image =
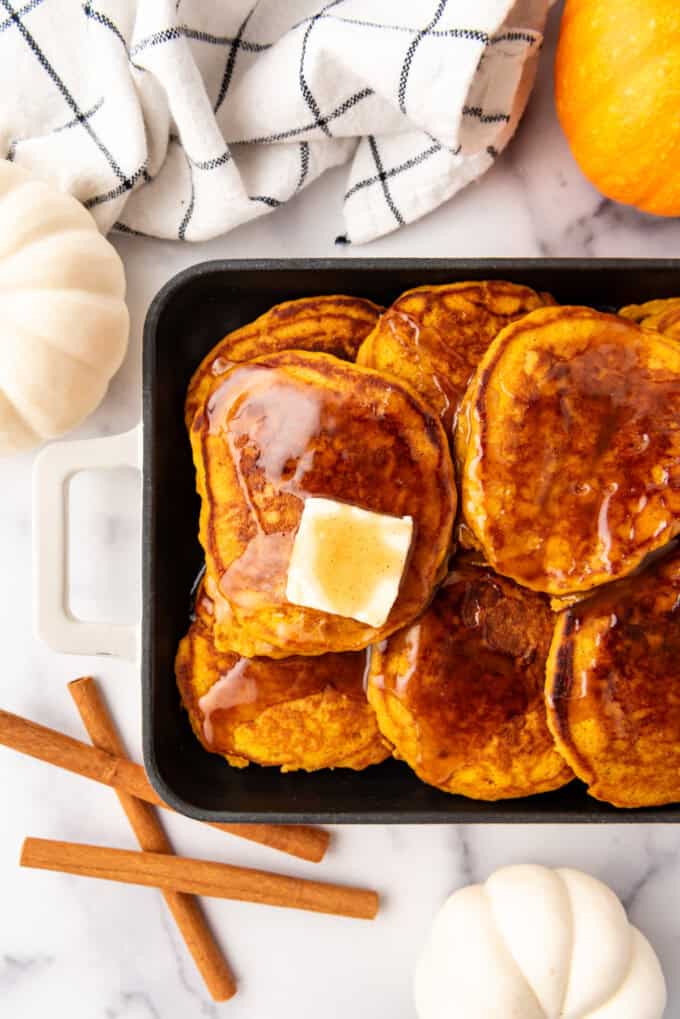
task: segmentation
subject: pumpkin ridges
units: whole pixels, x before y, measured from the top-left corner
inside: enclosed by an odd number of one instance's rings
[[[39,311],[34,315],[31,333],[33,337],[89,368],[112,375],[119,369],[126,349],[125,342],[112,343],[111,336],[122,337],[129,328],[129,317],[126,306],[117,298],[75,290],[42,290],[28,289],[2,296],[1,302],[4,325],[20,329],[32,305],[39,309],[41,303],[46,307],[41,318]]]
[[[10,453],[29,449],[39,443],[43,437],[34,430],[23,417],[19,408],[0,387],[0,457]],[[12,428],[8,429],[4,423],[11,420]]]
[[[31,241],[28,245],[2,259],[2,271],[0,275],[0,293],[9,290],[40,288],[49,289],[55,288],[77,290],[87,289],[93,293],[122,299],[125,292],[125,280],[122,264],[111,259],[111,244],[100,234],[87,231],[70,230],[61,234],[49,234],[45,237]]]
[[[82,218],[74,214],[74,208],[65,195],[63,202],[58,201],[50,204],[47,212],[41,211],[40,203],[44,196],[45,186],[38,181],[29,180],[19,189],[0,194],[0,217],[3,223],[3,233],[0,239],[0,258],[6,258],[44,236],[46,232],[86,231],[95,235],[99,234],[93,221],[88,224],[89,214],[80,206]]]
[[[661,1019],[668,998],[661,965],[649,943],[630,922],[619,900],[607,886],[589,875],[569,868],[552,869],[527,864],[504,867],[492,874],[484,884],[470,885],[453,893],[435,917],[431,931],[416,966],[414,995],[418,1019],[439,1019],[443,1016],[520,1016],[524,1019],[546,1019],[606,1016],[610,1019]]]
[[[0,387],[10,403],[21,408],[23,421],[34,432],[44,438],[54,438],[77,425],[83,417],[82,406],[88,415],[98,406],[108,387],[108,379],[102,378],[98,370],[52,345],[46,345],[43,338],[35,338],[26,330],[15,325],[11,333],[12,347],[7,341],[3,354],[11,371],[0,372]],[[55,380],[60,380],[56,387]]]
[[[129,317],[124,300],[125,278],[122,263],[114,248],[99,232],[93,218],[74,197],[34,177],[8,161],[0,160],[0,311],[3,321],[3,336],[0,345],[0,456],[38,444],[43,438],[53,438],[81,422],[102,400],[110,379],[121,363],[128,343]]]

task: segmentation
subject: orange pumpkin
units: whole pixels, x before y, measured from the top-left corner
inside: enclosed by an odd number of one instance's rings
[[[680,0],[566,0],[558,47],[555,72],[555,90],[558,115],[574,156],[586,176],[607,197],[662,216],[680,216]]]

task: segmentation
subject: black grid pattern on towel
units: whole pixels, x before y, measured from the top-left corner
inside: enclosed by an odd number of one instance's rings
[[[105,158],[114,174],[119,179],[126,189],[130,189],[133,185],[133,180],[124,173],[114,156],[96,132],[64,81],[47,57],[34,36],[17,10],[13,6],[10,0],[0,0],[0,4],[16,27],[27,47],[31,50],[39,64],[47,74],[62,97],[76,120],[88,134],[93,142]]]
[[[331,132],[328,127],[328,120],[321,115],[321,110],[310,88],[305,75],[305,63],[309,39],[315,26],[328,10],[339,5],[344,0],[332,0],[310,19],[303,36],[300,57],[298,77],[301,93],[314,118],[315,125],[322,130],[326,136],[332,137]]]
[[[100,97],[100,99],[88,110],[81,115],[71,118],[66,122],[52,129],[52,134],[58,134],[69,130],[94,116],[104,104],[104,97]],[[14,161],[18,145],[25,139],[19,138],[15,138],[10,141],[5,158],[9,161]]]
[[[222,78],[218,95],[214,107],[215,114],[218,112],[225,99],[232,77],[236,59],[239,49],[241,48],[242,38],[249,21],[255,10],[258,2],[256,2],[244,19],[239,27],[236,37],[231,41],[225,68]],[[268,48],[265,45],[260,48]]]
[[[339,103],[337,95],[324,110],[324,102],[312,90],[306,69],[316,26],[323,21],[335,21],[379,34],[387,32],[409,36],[396,85],[395,103],[404,115],[408,115],[409,78],[423,40],[430,38],[473,43],[482,50],[506,43],[521,43],[531,47],[540,42],[540,33],[510,29],[492,36],[476,28],[442,27],[441,21],[448,12],[448,0],[437,0],[431,6],[426,24],[411,26],[345,16],[339,9],[346,0],[331,0],[288,30],[299,36],[298,82],[301,96],[311,116],[300,123],[284,125],[273,134],[240,138],[233,144],[273,144],[293,141],[301,135],[333,139],[331,125],[375,94],[369,86],[353,90]],[[93,123],[106,100],[104,96],[88,109],[83,109],[62,75],[46,55],[30,25],[31,14],[47,0],[26,0],[21,6],[14,0],[0,0],[0,36],[7,31],[17,31],[63,100],[69,117],[51,131],[83,130],[107,164],[117,184],[85,201],[89,209],[118,198],[142,183],[152,181],[145,161],[133,169],[124,169]],[[119,39],[132,66],[143,72],[147,70],[134,61],[146,50],[189,41],[225,49],[224,66],[213,102],[213,112],[218,113],[228,95],[239,53],[261,53],[274,45],[273,40],[252,38],[258,33],[248,30],[259,3],[255,0],[234,35],[216,35],[183,23],[162,28],[130,45],[110,14],[99,11],[91,0],[82,3],[83,15]],[[367,188],[378,187],[397,226],[406,223],[390,183],[444,151],[457,154],[423,131],[425,145],[420,152],[386,169],[378,138],[373,133],[366,138],[376,171],[351,185],[345,195],[345,202]],[[185,209],[176,235],[183,240],[195,209],[196,193],[194,174],[213,171],[229,163],[233,157],[228,144],[220,154],[204,159],[183,150],[188,170],[188,192],[183,203]],[[509,112],[466,105],[462,115],[488,125],[510,122]],[[298,141],[300,166],[295,193],[305,185],[310,173],[310,144],[307,139]],[[268,194],[250,195],[250,200],[273,208],[281,205],[283,200]],[[5,157],[13,160],[22,138],[12,139]],[[128,232],[137,232],[119,221],[115,226]],[[498,151],[491,145],[486,150],[493,159]],[[182,146],[182,140],[174,135],[168,141]]]
[[[423,163],[437,153],[442,151],[442,146],[434,141],[432,145],[415,156],[386,171],[382,169],[375,175],[362,179],[349,188],[344,197],[345,202],[358,192],[376,183],[380,182],[384,189],[385,182],[389,179],[398,175]],[[373,137],[372,151],[377,165],[379,160],[375,158],[378,151],[377,143]]]
[[[387,205],[399,225],[404,225],[405,221],[395,203],[388,185],[388,175],[385,171],[375,137],[371,134],[368,139],[372,155],[378,172],[377,178],[382,188]]]
[[[45,0],[30,0],[25,5],[0,21],[0,34],[15,24],[23,17],[42,4]]]
[[[415,53],[418,47],[427,34],[433,30],[443,15],[447,6],[448,0],[439,0],[436,11],[428,25],[423,29],[415,34],[407,50],[401,72],[398,89],[398,95],[399,107],[402,113],[406,116],[406,91],[408,82],[408,78]]]

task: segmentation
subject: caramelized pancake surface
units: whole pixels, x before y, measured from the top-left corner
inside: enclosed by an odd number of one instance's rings
[[[215,600],[217,647],[251,657],[264,654],[274,657],[361,649],[411,621],[425,607],[445,567],[456,508],[456,493],[448,444],[441,425],[404,384],[324,354],[287,351],[232,368],[224,379],[217,379],[203,411],[196,414],[190,433],[201,499],[200,538],[206,553],[208,595]],[[398,595],[385,624],[377,629],[347,618],[291,604],[285,596],[288,565],[305,498],[314,494],[383,513],[414,518],[414,536]]]
[[[680,341],[680,298],[669,298],[649,301],[641,305],[630,305],[620,309],[619,314],[636,322],[645,328],[654,330],[670,338]]]
[[[357,362],[406,380],[439,416],[449,434],[454,425],[459,407],[467,385],[487,347],[504,326],[534,309],[554,301],[549,295],[541,295],[527,287],[503,281],[480,281],[421,287],[405,292],[385,311],[359,351]]]
[[[182,698],[196,736],[207,750],[224,755],[232,766],[245,767],[249,762],[280,767],[284,771],[344,767],[359,770],[390,756],[362,688],[367,652],[322,655],[316,658],[294,657],[275,661],[267,658],[245,659],[234,653],[218,651],[213,640],[213,604],[201,589],[196,604],[196,616],[179,647],[176,662],[176,676]]]
[[[185,419],[188,427],[216,379],[225,374],[233,364],[249,361],[263,355],[289,349],[309,350],[324,352],[346,360],[354,361],[360,346],[377,321],[383,309],[365,299],[343,295],[329,295],[304,298],[276,305],[252,322],[226,335],[209,353],[201,363],[190,381],[185,406]]]
[[[405,760],[423,781],[452,793],[485,800],[519,797],[555,789],[571,781],[572,773],[558,753],[547,726],[544,698],[544,669],[553,629],[553,617],[545,597],[524,589],[486,569],[459,562],[436,595],[430,607],[417,621],[373,649],[367,692],[383,734],[395,748],[395,755]]]
[[[485,557],[496,570],[530,588],[559,596],[576,594],[629,573],[652,551],[680,532],[680,345],[618,317],[579,307],[542,308],[503,330],[489,348],[465,396],[456,436],[456,450],[461,473],[463,517]]]
[[[676,544],[658,554],[642,572],[606,587],[564,613],[557,624],[548,662],[546,690],[550,725],[560,750],[577,775],[587,783],[592,796],[620,807],[641,807],[680,802],[680,545]]]

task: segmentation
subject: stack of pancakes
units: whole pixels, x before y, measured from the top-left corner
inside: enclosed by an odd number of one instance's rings
[[[200,538],[207,562],[190,628],[177,653],[177,679],[193,728],[204,745],[238,767],[250,762],[290,769],[363,768],[393,755],[406,761],[421,779],[445,791],[491,801],[557,789],[578,775],[594,796],[625,807],[680,801],[680,544],[680,413],[680,301],[652,302],[611,315],[585,308],[558,306],[551,297],[512,283],[489,281],[417,288],[400,296],[387,311],[354,296],[317,297],[288,302],[224,338],[202,362],[190,383],[185,410],[201,499]],[[413,540],[396,601],[382,627],[292,604],[285,597],[288,565],[306,497],[323,497],[414,521]]]

